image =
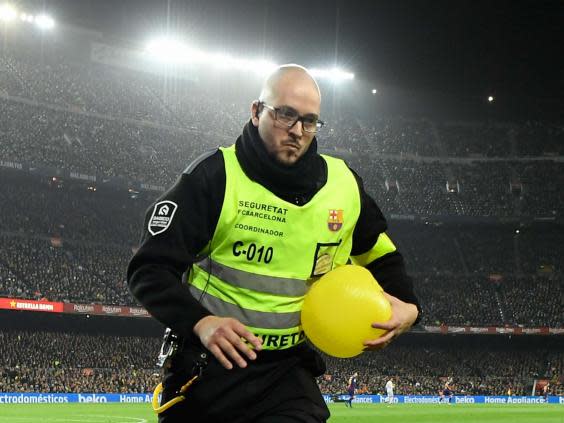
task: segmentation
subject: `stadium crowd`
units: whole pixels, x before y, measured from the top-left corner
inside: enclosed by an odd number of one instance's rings
[[[125,284],[125,270],[129,257],[127,250],[102,244],[96,245],[66,244],[64,248],[53,246],[51,241],[44,239],[0,236],[3,247],[0,256],[0,263],[4,273],[0,278],[0,295],[4,296],[34,299],[45,299],[75,303],[91,303],[121,305],[135,305]]]
[[[0,47],[0,167],[22,167],[18,171],[0,169],[0,203],[9,207],[0,224],[0,296],[88,303],[136,305],[123,282],[126,264],[138,240],[143,213],[159,193],[134,190],[141,182],[168,187],[194,158],[209,149],[232,143],[248,116],[248,98],[233,96],[227,99],[192,81],[177,80],[168,87],[160,77],[68,57],[60,47],[42,43],[43,51],[5,44]],[[321,150],[344,158],[364,178],[364,183],[390,221],[390,233],[405,257],[424,308],[423,325],[510,325],[562,327],[562,248],[564,236],[558,223],[525,226],[498,222],[538,218],[553,221],[564,217],[564,127],[547,123],[437,122],[425,119],[362,117],[353,109],[327,115],[328,124],[318,135]],[[160,377],[153,366],[159,339],[46,332],[6,332],[0,326],[0,391],[83,392],[150,392]],[[360,386],[370,393],[381,392],[388,376],[397,377],[398,393],[436,394],[447,378],[454,377],[454,388],[460,393],[521,394],[529,393],[532,377],[560,378],[563,368],[562,354],[527,350],[484,351],[480,348],[458,350],[429,345],[424,348],[425,360],[420,360],[421,346],[401,345],[346,361],[329,359],[327,373],[318,380],[325,393],[342,393],[349,375],[361,368]],[[448,218],[493,219],[498,223],[446,223]],[[86,182],[72,181],[68,172],[89,175]]]
[[[126,185],[135,182],[169,186],[193,159],[207,150],[234,142],[237,131],[228,136],[214,136],[207,130],[176,129],[134,121],[125,121],[107,116],[103,118],[0,99],[0,157],[3,162],[17,163],[28,169],[43,168],[55,175],[73,172],[94,176],[100,181],[117,180]],[[429,160],[382,156],[383,152],[372,152],[376,147],[366,150],[359,146],[353,153],[347,153],[327,143],[335,136],[325,130],[319,136],[321,146],[324,151],[341,156],[363,177],[368,190],[389,213],[408,215],[468,216],[489,217],[533,216],[548,217],[562,216],[564,209],[561,191],[564,163],[547,158],[541,161],[473,161],[455,162],[438,158]],[[348,133],[340,135],[344,141],[362,137],[362,133]],[[326,141],[324,133],[331,134]],[[240,127],[246,121],[242,117]]]
[[[156,75],[102,65],[81,57],[73,57],[70,49],[53,44],[41,43],[41,51],[37,44],[29,43],[24,50],[16,43],[3,45],[0,61],[2,91],[4,95],[79,112],[154,123],[171,127],[195,129],[207,132],[212,126],[216,133],[232,136],[239,132],[241,123],[248,115],[246,102],[237,107],[233,101],[221,101],[191,80],[166,81]],[[562,127],[531,122],[522,125],[456,122],[435,124],[426,120],[390,119],[374,118],[367,122],[343,116],[331,116],[335,124],[328,127],[336,144],[329,143],[328,147],[350,149],[363,152],[436,156],[441,152],[458,157],[479,155],[489,157],[530,156],[548,154],[562,154],[564,131]]]
[[[508,349],[506,345],[484,350],[480,344],[458,340],[452,345],[445,345],[445,342],[421,341],[402,342],[379,352],[367,353],[352,359],[339,359],[326,357],[327,371],[318,381],[323,393],[336,394],[345,392],[347,377],[360,369],[360,388],[365,393],[383,393],[383,386],[390,376],[396,378],[397,394],[437,394],[447,379],[452,379],[457,394],[478,394],[505,395],[510,386],[514,395],[526,395],[530,393],[533,379],[541,377],[551,378],[560,390],[560,382],[557,376],[562,374],[562,361],[557,361],[548,350],[518,345]],[[1,368],[0,392],[151,392],[159,380],[160,370],[154,365],[160,345],[160,339],[156,337],[113,336],[67,332],[0,330],[0,353],[5,359]]]
[[[95,192],[89,182],[47,178],[16,171],[1,171],[4,183],[0,188],[0,200],[11,207],[0,224],[0,239],[4,248],[0,249],[0,296],[83,303],[98,303],[116,305],[137,305],[127,290],[124,274],[127,263],[138,242],[143,215],[157,193],[132,193],[126,189],[115,189],[102,186]],[[429,325],[493,325],[560,326],[562,285],[560,245],[564,245],[564,237],[556,224],[547,223],[523,224],[478,223],[414,222],[391,217],[389,221],[389,233],[406,260],[408,270],[415,277],[417,290],[425,305],[422,323]],[[450,301],[443,301],[444,296],[454,292],[458,294]]]
[[[137,305],[128,292],[123,275],[130,254],[129,250],[100,245],[80,245],[66,244],[62,247],[54,247],[49,240],[17,237],[0,237],[4,248],[0,254],[0,296],[80,303],[91,303],[121,305]],[[416,289],[424,306],[423,325],[452,325],[488,326],[517,325],[528,327],[538,327],[542,326],[561,327],[562,306],[561,301],[562,281],[561,277],[541,275],[505,275],[498,279],[483,275],[468,276],[451,272],[434,274],[427,271],[413,273],[416,283]],[[449,302],[443,299],[449,295]]]
[[[99,369],[81,368],[44,368],[18,367],[16,368],[0,368],[0,392],[31,392],[54,393],[150,393],[160,381],[159,374],[155,370],[147,369],[134,370],[125,368]]]
[[[159,346],[159,338],[122,337],[80,334],[68,332],[19,331],[5,332],[0,331],[0,351],[6,357],[0,370],[0,392],[114,392],[118,393],[123,392],[140,393],[151,392],[158,380],[159,372],[153,365]]]

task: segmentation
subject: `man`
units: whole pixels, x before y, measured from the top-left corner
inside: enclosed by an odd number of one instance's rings
[[[543,386],[542,390],[543,398],[544,398],[544,402],[547,403],[549,402],[550,388],[550,383],[548,382]]]
[[[451,388],[451,382],[449,379],[445,384],[443,389],[440,393],[440,401],[443,402],[448,403],[450,406],[451,402],[452,404],[453,392]]]
[[[386,382],[385,387],[385,388],[387,395],[387,396],[385,400],[388,404],[389,405],[393,403],[394,393],[393,391],[394,387],[393,378],[391,378]]]
[[[367,267],[387,292],[392,308],[392,318],[386,323],[372,325],[388,331],[383,337],[365,342],[366,349],[380,349],[411,327],[418,317],[418,306],[410,278],[406,275],[402,258],[386,234],[386,222],[376,204],[364,191],[361,179],[340,160],[319,155],[315,136],[322,123],[319,119],[321,99],[318,85],[306,69],[296,65],[286,65],[275,70],[265,81],[259,100],[252,103],[250,120],[234,145],[205,154],[189,166],[171,189],[148,211],[141,245],[128,267],[128,283],[133,294],[152,315],[170,329],[173,341],[162,346],[165,370],[159,422],[325,422],[329,413],[314,378],[325,371],[323,359],[307,345],[300,323],[301,305],[309,284],[324,273],[349,261]]]
[[[358,382],[358,372],[356,372],[349,378],[347,386],[347,390],[349,397],[347,402],[345,402],[345,405],[351,408],[352,408],[352,400],[354,399],[356,388],[357,390]]]

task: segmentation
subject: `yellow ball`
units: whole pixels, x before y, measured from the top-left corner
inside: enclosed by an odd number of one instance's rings
[[[376,339],[382,335],[385,330],[372,328],[371,324],[377,322],[381,323],[390,319],[392,313],[390,303],[383,293],[384,291],[368,270],[363,267],[354,265],[346,265],[334,269],[324,275],[314,283],[305,297],[301,313],[301,322],[306,335],[317,348],[329,355],[341,358],[353,357],[362,353],[365,347],[362,342]]]

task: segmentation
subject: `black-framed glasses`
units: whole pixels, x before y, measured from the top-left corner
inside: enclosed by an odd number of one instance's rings
[[[259,102],[258,105],[266,108],[272,111],[274,115],[274,120],[282,125],[286,128],[291,128],[299,121],[301,121],[303,130],[309,133],[315,133],[324,126],[325,122],[321,121],[316,114],[308,114],[300,116],[297,110],[289,106],[274,107],[263,102]]]

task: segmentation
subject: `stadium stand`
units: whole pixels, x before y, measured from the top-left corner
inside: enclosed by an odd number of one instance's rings
[[[92,192],[90,184],[63,179],[57,180],[11,171],[1,171],[3,179],[8,182],[0,187],[0,200],[12,208],[0,225],[2,243],[5,247],[0,252],[1,273],[0,296],[27,298],[44,298],[54,301],[124,305],[135,305],[124,283],[124,273],[128,260],[136,246],[144,212],[149,207],[153,193],[133,194],[125,189],[103,188]],[[494,325],[498,323],[540,326],[558,326],[562,280],[560,276],[558,246],[564,244],[564,235],[550,223],[509,224],[481,223],[408,222],[390,219],[390,234],[406,258],[408,269],[415,277],[417,289],[425,304],[424,324]],[[447,303],[442,298],[450,292],[460,293]]]
[[[345,393],[347,379],[355,370],[360,372],[360,385],[366,393],[382,393],[385,382],[391,375],[399,381],[397,392],[404,394],[434,395],[443,386],[446,379],[451,378],[458,394],[493,395],[504,395],[510,385],[515,395],[526,395],[530,393],[533,380],[540,377],[552,378],[562,372],[562,364],[551,351],[558,344],[541,339],[531,340],[499,339],[490,341],[488,351],[483,349],[483,336],[463,337],[447,340],[441,335],[411,335],[380,352],[368,353],[353,359],[344,360],[326,357],[327,371],[318,381],[323,391],[329,394]],[[160,370],[154,365],[160,344],[159,337],[96,334],[45,330],[38,331],[4,330],[0,332],[0,354],[6,358],[1,369],[0,392],[128,392],[139,393],[150,392],[159,380]],[[555,380],[555,384],[560,388],[559,381]],[[419,356],[424,353],[424,360]]]
[[[84,57],[69,57],[62,46],[30,43],[25,49],[6,43],[0,49],[0,203],[9,207],[0,224],[0,297],[40,299],[88,304],[137,305],[124,284],[125,265],[136,246],[145,210],[194,158],[209,149],[232,143],[248,116],[248,98],[235,94],[227,99],[208,94],[219,87],[204,88],[192,81],[166,81],[156,76],[94,63]],[[562,327],[562,260],[564,201],[564,127],[543,123],[444,122],[398,117],[366,117],[349,110],[327,113],[328,126],[318,135],[321,150],[344,158],[363,177],[365,185],[389,219],[391,237],[403,253],[424,308],[422,325],[448,325]],[[446,377],[454,377],[457,392],[504,394],[510,385],[515,394],[527,394],[535,377],[550,378],[560,393],[564,363],[557,342],[531,341],[531,345],[490,337],[487,342],[495,347],[486,351],[476,341],[462,336],[447,341],[440,336],[410,338],[377,354],[367,354],[350,361],[328,360],[328,372],[318,381],[325,393],[341,393],[348,375],[359,369],[366,392],[381,392],[387,376],[397,376],[401,393],[435,394]],[[0,327],[0,355],[6,359],[0,369],[0,392],[149,392],[159,377],[153,363],[160,341],[156,330],[149,340],[140,336],[60,331],[50,328],[34,331]]]

